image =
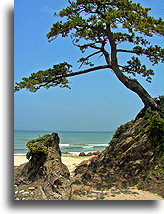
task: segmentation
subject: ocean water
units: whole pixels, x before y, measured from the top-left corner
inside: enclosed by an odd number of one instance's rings
[[[77,155],[81,152],[84,152],[89,153],[87,152],[103,151],[108,144],[114,132],[58,132],[60,139],[60,144],[59,144],[61,151],[63,155]],[[26,147],[26,145],[29,140],[39,138],[37,137],[42,136],[45,134],[50,134],[53,132],[35,131],[14,131],[14,154],[17,155],[24,155],[26,154],[28,150]]]

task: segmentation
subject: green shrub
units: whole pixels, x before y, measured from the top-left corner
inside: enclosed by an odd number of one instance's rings
[[[148,124],[148,130],[151,135],[161,137],[162,139],[163,133],[163,120],[160,116],[156,115],[153,116],[153,117],[149,119]]]
[[[119,136],[129,128],[132,124],[132,122],[127,122],[127,123],[122,125],[119,127],[118,127],[109,143],[109,146],[107,146],[103,153],[105,157],[109,152],[110,150],[111,149],[117,144]]]
[[[113,138],[117,138],[125,131],[132,125],[132,124],[131,120],[130,122],[128,122],[124,124],[119,127],[118,127],[113,136]]]
[[[163,110],[164,104],[164,96],[162,96],[164,95],[160,96],[156,98],[155,99],[156,103],[157,101],[158,107],[159,112],[163,113],[164,108]]]
[[[109,145],[111,145],[112,146],[117,144],[117,138],[114,138],[114,137],[110,140]]]
[[[26,146],[29,150],[29,151],[26,155],[27,159],[29,159],[34,155],[39,157],[44,154],[47,154],[48,150],[48,143],[51,139],[51,136],[49,135],[45,135],[37,139],[35,139],[28,141],[28,144],[27,142]]]
[[[150,134],[150,136],[154,137],[153,138],[152,140],[152,144],[155,148],[155,150],[158,154],[162,155],[160,154],[164,155],[163,152],[164,148],[163,133],[163,118],[159,117],[161,116],[155,115],[153,117],[148,120],[148,126],[147,128]]]

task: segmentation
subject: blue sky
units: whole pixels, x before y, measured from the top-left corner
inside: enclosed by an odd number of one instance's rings
[[[69,78],[71,89],[59,88],[42,89],[35,93],[24,90],[15,93],[14,120],[16,130],[49,130],[56,131],[60,130],[67,131],[106,131],[115,130],[121,124],[133,119],[143,106],[141,101],[138,96],[129,90],[116,78],[112,72],[106,70],[102,71],[97,71],[87,74]],[[81,56],[79,50],[73,46],[69,38],[59,38],[49,44],[46,35],[56,19],[53,15],[53,11],[58,11],[67,5],[67,0],[15,0],[14,25],[15,30],[14,35],[14,66],[15,82],[19,82],[21,78],[39,70],[49,68],[61,62],[66,61],[74,66],[75,72],[78,67],[76,62]],[[162,65],[154,66],[156,75],[154,76],[151,84],[146,82],[145,79],[139,78],[139,80],[152,96],[155,97],[163,93],[163,76]],[[144,6],[153,8],[150,14],[157,18],[163,15],[163,1],[159,0],[154,1],[150,0],[134,0]],[[160,45],[164,41],[160,38],[156,38],[151,40]],[[122,62],[127,58],[123,56],[120,61]],[[95,61],[102,63],[95,58]],[[148,65],[150,63],[144,62]]]

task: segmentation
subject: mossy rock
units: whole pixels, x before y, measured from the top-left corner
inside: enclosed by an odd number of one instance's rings
[[[44,154],[46,155],[48,153],[48,149],[49,143],[51,140],[51,135],[45,135],[37,139],[35,139],[28,141],[28,144],[27,142],[26,146],[29,150],[29,151],[26,155],[27,159],[29,159],[33,156],[38,157],[42,156]]]
[[[112,139],[115,138],[116,139],[129,128],[132,126],[132,121],[128,122],[124,124],[117,128],[117,129],[114,134]]]

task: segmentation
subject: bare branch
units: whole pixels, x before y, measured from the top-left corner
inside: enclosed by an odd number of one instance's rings
[[[44,87],[48,85],[49,83],[54,81],[55,82],[57,81],[55,80],[60,80],[60,79],[69,77],[76,76],[78,75],[87,73],[98,70],[105,69],[107,68],[112,69],[112,66],[108,65],[101,65],[103,66],[99,66],[91,68],[77,72],[74,72],[64,75],[53,78],[51,81],[46,81],[45,83],[41,84],[37,87],[37,90],[41,88],[42,87]]]
[[[118,52],[133,53],[137,54],[137,52],[132,50],[128,50],[120,49],[115,50]]]
[[[96,52],[95,52],[84,58],[82,58],[81,62],[82,60],[82,62],[80,66],[79,65],[79,70],[81,68],[85,61],[89,59],[91,57],[97,54],[102,52],[103,51],[98,51]]]
[[[98,58],[102,57],[104,54],[102,53]]]
[[[101,50],[101,47],[96,46],[95,43],[87,43],[83,45],[76,44],[74,41],[72,41],[74,45],[80,48],[86,48],[90,47],[94,49]]]
[[[69,77],[78,75],[88,73],[94,71],[108,68],[112,69],[112,66],[108,65],[101,65],[103,66],[99,66],[91,68],[77,72],[74,72],[64,75],[63,76],[54,78],[53,80],[55,80],[65,77]]]

